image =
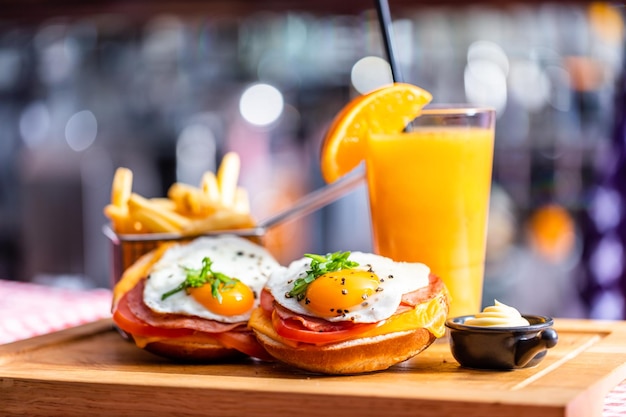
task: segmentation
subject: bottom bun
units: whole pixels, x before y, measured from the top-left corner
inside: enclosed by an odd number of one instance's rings
[[[238,350],[226,347],[217,341],[212,342],[197,342],[166,340],[146,344],[144,349],[154,354],[173,360],[185,362],[210,362],[218,360],[240,358],[246,356]]]
[[[258,341],[273,357],[283,362],[298,368],[313,372],[329,374],[352,374],[384,370],[394,365],[404,361],[418,354],[432,344],[436,337],[426,329],[422,328],[416,330],[399,332],[366,338],[347,341],[324,346],[302,345],[296,348],[287,345],[273,339],[255,330]]]

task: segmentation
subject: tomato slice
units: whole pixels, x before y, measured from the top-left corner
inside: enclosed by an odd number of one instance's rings
[[[133,335],[148,337],[166,337],[170,338],[186,336],[194,334],[194,330],[181,328],[177,329],[167,329],[156,327],[146,323],[135,316],[129,308],[127,300],[127,295],[125,294],[120,300],[113,314],[113,321],[123,330]]]
[[[235,349],[243,353],[253,357],[265,360],[271,360],[272,358],[258,342],[251,331],[232,331],[217,333],[212,333],[200,332],[195,330],[182,328],[174,329],[156,327],[142,321],[133,314],[129,307],[126,294],[120,300],[113,314],[113,321],[123,330],[133,335],[147,337],[155,337],[174,338],[194,335],[197,336],[205,335],[217,340],[227,347]]]
[[[378,326],[378,323],[371,323],[355,324],[351,323],[343,328],[338,330],[328,331],[319,331],[309,330],[302,326],[300,321],[293,319],[283,319],[278,315],[276,311],[272,311],[272,325],[279,336],[289,339],[300,342],[312,344],[325,344],[334,343],[355,338],[360,334]]]
[[[259,343],[254,335],[251,331],[239,332],[231,331],[217,334],[214,334],[215,338],[227,347],[235,349],[249,356],[268,361],[274,360]]]
[[[261,294],[260,303],[261,307],[267,314],[271,316],[272,325],[277,334],[282,337],[293,341],[318,345],[338,342],[358,337],[358,335],[371,329],[379,325],[379,323],[360,323],[356,324],[351,322],[327,322],[329,326],[323,326],[325,330],[315,330],[307,328],[304,323],[307,320],[303,317],[295,316],[291,318],[284,319],[279,316],[274,306],[274,298],[270,292],[264,289]]]

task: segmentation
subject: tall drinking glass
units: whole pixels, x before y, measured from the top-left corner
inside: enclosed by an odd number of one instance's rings
[[[451,294],[450,317],[480,312],[483,281],[487,223],[493,159],[495,112],[491,109],[455,106],[424,109],[422,115],[415,119],[409,132],[394,134],[373,134],[369,137],[366,164],[374,247],[377,253],[401,261],[425,263],[443,280]]]

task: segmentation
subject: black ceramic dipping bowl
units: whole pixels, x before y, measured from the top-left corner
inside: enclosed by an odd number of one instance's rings
[[[530,315],[523,315],[529,322],[530,326],[512,327],[491,327],[473,326],[464,324],[465,320],[474,317],[470,315],[447,319],[446,326],[449,330],[449,340],[452,353],[455,359],[464,367],[479,369],[508,370],[536,366],[545,356],[548,349],[554,347],[558,340],[558,334],[553,328],[553,321],[551,317]]]

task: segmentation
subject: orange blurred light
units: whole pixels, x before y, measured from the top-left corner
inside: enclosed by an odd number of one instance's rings
[[[612,4],[605,2],[592,2],[589,6],[588,11],[589,23],[591,27],[604,41],[616,44],[621,43],[623,38],[624,24],[622,17],[618,9]]]
[[[528,229],[531,247],[548,260],[556,263],[565,260],[572,252],[575,242],[575,228],[573,219],[567,210],[560,206],[555,204],[550,204],[536,210],[529,220],[528,225]]]

